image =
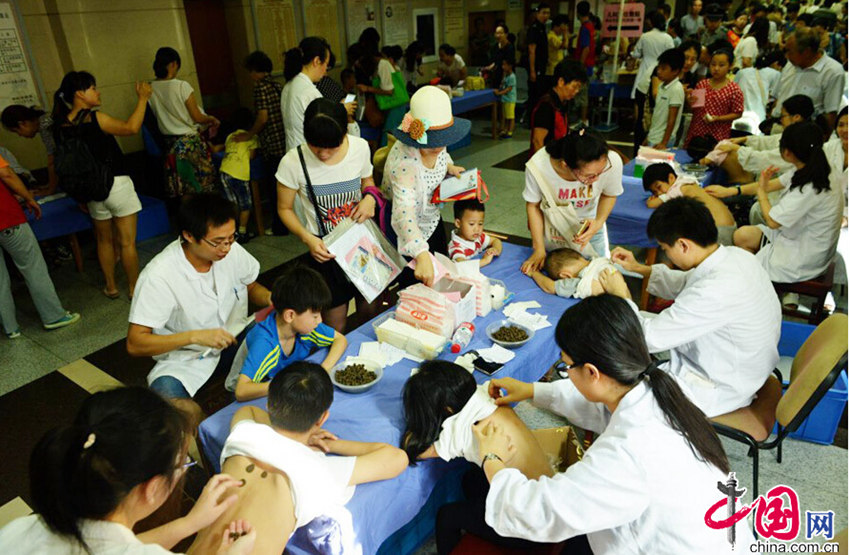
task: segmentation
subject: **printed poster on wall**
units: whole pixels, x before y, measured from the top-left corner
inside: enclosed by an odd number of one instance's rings
[[[295,13],[292,0],[255,0],[258,36],[258,45],[259,49],[269,54],[272,58],[276,74],[281,74],[283,69],[283,53],[289,49],[298,46],[298,40],[295,19]]]
[[[445,25],[444,38],[445,42],[459,48],[463,48],[466,43],[465,15],[463,2],[458,1],[456,2],[447,3],[444,10],[445,16]]]
[[[348,35],[348,45],[352,44],[358,41],[359,37],[363,30],[369,27],[375,27],[380,34],[381,30],[377,15],[378,4],[376,0],[347,0],[347,9],[346,11]]]
[[[382,7],[384,38],[383,43],[389,45],[398,45],[405,49],[411,41],[409,35],[409,14],[406,0],[384,0]]]
[[[340,34],[338,31],[339,24],[337,0],[305,0],[304,4],[305,24],[305,36],[323,36],[328,42],[338,61],[341,60],[346,48],[340,45]]]
[[[28,106],[41,104],[35,83],[25,51],[23,41],[15,17],[12,5],[4,2],[0,4],[0,107],[5,107],[12,104],[20,104]]]
[[[623,5],[622,23],[620,36],[626,38],[633,38],[640,37],[643,31],[645,5],[642,3],[627,3]],[[609,4],[605,5],[601,35],[602,38],[612,38],[616,37],[620,8],[620,4]]]

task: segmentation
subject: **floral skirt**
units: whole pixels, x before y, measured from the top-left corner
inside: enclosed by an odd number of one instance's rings
[[[216,189],[217,179],[217,170],[213,164],[209,147],[199,134],[180,136],[166,136],[165,140],[168,148],[165,163],[165,176],[167,194],[171,197],[178,197],[188,194],[199,192],[211,192]]]

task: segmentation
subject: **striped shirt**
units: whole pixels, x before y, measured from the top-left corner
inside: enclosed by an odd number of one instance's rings
[[[301,334],[296,337],[292,352],[288,355],[284,353],[280,344],[276,320],[276,311],[272,311],[266,319],[256,325],[248,334],[246,339],[248,352],[240,372],[256,383],[269,381],[280,371],[293,362],[305,359],[317,349],[329,347],[333,342],[336,331],[326,324],[321,323],[309,334]]]

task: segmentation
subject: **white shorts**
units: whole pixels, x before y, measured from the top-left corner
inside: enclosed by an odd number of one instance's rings
[[[103,201],[92,201],[87,203],[87,207],[91,217],[95,220],[107,220],[118,217],[122,217],[131,215],[141,211],[142,207],[140,200],[134,188],[134,185],[130,177],[126,175],[115,176],[109,196]]]

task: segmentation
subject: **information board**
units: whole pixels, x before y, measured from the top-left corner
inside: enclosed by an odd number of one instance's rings
[[[22,36],[15,17],[12,5],[7,2],[0,2],[0,109],[12,104],[18,104],[29,106],[41,104],[31,69],[27,58]]]
[[[622,5],[623,12],[620,36],[624,38],[633,38],[640,37],[643,32],[645,5],[642,3],[627,3]],[[612,38],[616,37],[621,4],[605,4],[601,35],[602,38]]]

